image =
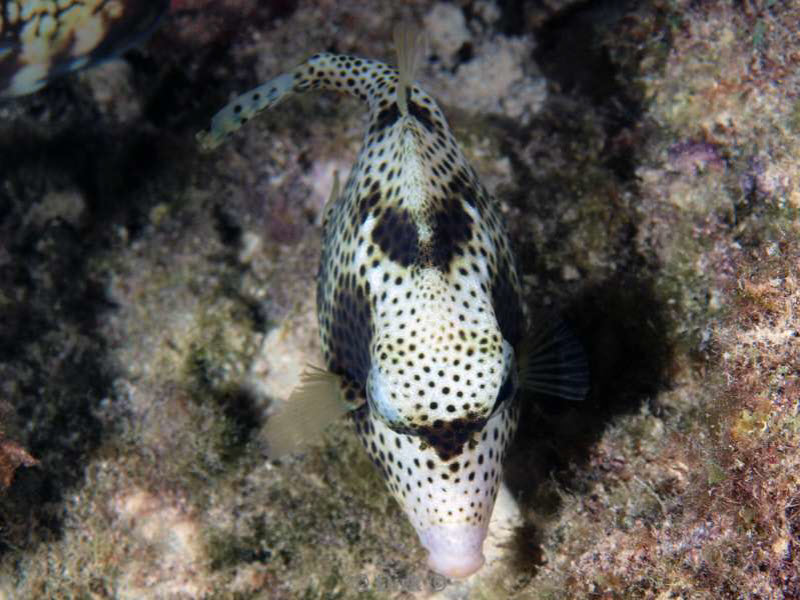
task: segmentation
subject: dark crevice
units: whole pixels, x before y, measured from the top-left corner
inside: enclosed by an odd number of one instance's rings
[[[620,21],[635,4],[627,0],[604,0],[599,2],[585,2],[574,5],[550,19],[536,32],[537,45],[534,54],[535,61],[549,81],[554,85],[553,94],[556,103],[559,96],[571,97],[592,107],[600,116],[605,129],[608,149],[605,165],[624,179],[632,179],[635,171],[634,146],[615,143],[620,133],[633,128],[640,122],[643,112],[643,97],[631,77],[636,70],[612,60],[610,42],[621,33],[617,31]]]

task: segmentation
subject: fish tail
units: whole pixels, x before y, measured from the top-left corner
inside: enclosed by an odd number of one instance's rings
[[[379,61],[338,54],[322,53],[312,57],[305,63],[295,69],[295,91],[300,92],[315,90],[333,91],[350,95],[367,102],[372,110],[386,93],[387,87],[395,88],[397,81],[397,70]]]
[[[215,114],[209,128],[197,133],[196,138],[202,150],[209,151],[217,147],[231,134],[236,131],[249,120],[259,113],[277,105],[293,91],[295,77],[293,73],[285,73],[237,97]]]
[[[260,112],[274,107],[291,94],[317,90],[330,90],[355,96],[369,104],[371,112],[377,110],[381,99],[394,92],[398,79],[396,69],[378,61],[337,54],[324,53],[313,56],[290,72],[281,75],[239,96],[218,112],[213,118],[209,129],[199,132],[196,137],[202,149],[207,151],[216,148],[231,134]]]

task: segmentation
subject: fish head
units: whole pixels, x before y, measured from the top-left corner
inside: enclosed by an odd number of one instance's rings
[[[385,311],[377,322],[371,349],[371,363],[366,382],[367,396],[371,411],[391,428],[402,430],[425,430],[438,421],[484,421],[515,393],[516,387],[515,353],[510,343],[504,339],[493,310],[491,299],[481,297],[479,285],[461,285],[458,291],[451,289],[438,271],[431,269],[413,276],[405,302],[398,303]]]
[[[484,561],[482,548],[502,474],[502,461],[514,435],[518,412],[514,400],[517,382],[514,350],[501,334],[489,300],[480,301],[480,295],[462,287],[461,294],[440,285],[444,281],[433,272],[419,275],[420,282],[405,309],[397,308],[376,331],[371,366],[367,380],[367,405],[356,427],[368,451],[415,528],[422,544],[429,552],[428,564],[433,570],[451,577],[465,577],[480,568]]]
[[[449,577],[466,577],[477,571],[484,563],[483,547],[495,501],[502,480],[502,464],[515,432],[519,415],[519,404],[509,400],[487,419],[468,421],[461,419],[437,420],[428,427],[411,430],[392,429],[366,405],[354,414],[357,431],[370,457],[383,476],[390,490],[403,509],[413,526],[421,543],[428,553],[428,565],[433,571]]]

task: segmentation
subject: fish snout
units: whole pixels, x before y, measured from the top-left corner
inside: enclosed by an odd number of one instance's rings
[[[418,532],[421,543],[429,551],[428,567],[434,571],[447,577],[464,578],[474,573],[482,567],[485,561],[482,549],[487,532],[486,527],[457,523],[434,525]]]

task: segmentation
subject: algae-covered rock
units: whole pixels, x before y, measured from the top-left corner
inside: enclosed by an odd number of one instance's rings
[[[0,598],[790,598],[800,594],[798,461],[800,205],[797,3],[662,2],[406,3],[364,9],[362,3],[244,2],[177,1],[162,28],[143,46],[100,69],[65,78],[32,96],[0,105],[0,357],[2,437],[41,462],[35,468],[15,463],[12,484],[0,493]],[[263,427],[309,363],[320,364],[313,296],[320,241],[319,223],[335,170],[343,176],[357,154],[365,123],[357,103],[325,95],[296,98],[245,127],[211,155],[199,155],[193,136],[231,96],[324,49],[392,61],[392,25],[403,17],[424,25],[435,36],[419,77],[442,105],[466,153],[502,205],[518,255],[531,319],[554,310],[564,314],[588,349],[593,389],[582,404],[528,397],[505,471],[505,490],[486,567],[466,582],[449,581],[428,571],[414,532],[345,422],[334,424],[318,444],[282,461],[268,460]]]

